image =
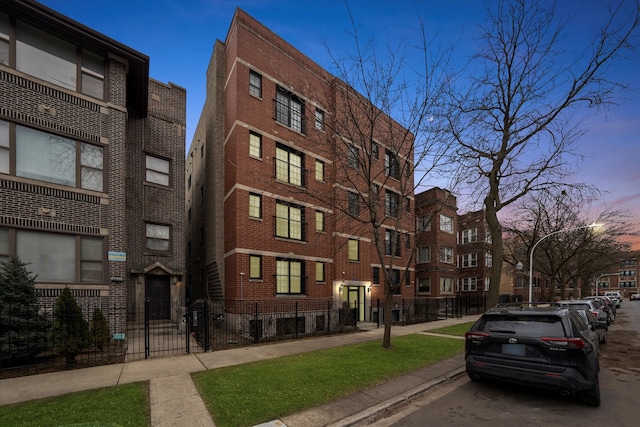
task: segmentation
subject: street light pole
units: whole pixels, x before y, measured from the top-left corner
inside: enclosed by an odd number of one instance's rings
[[[563,233],[574,231],[582,229],[599,227],[601,224],[594,223],[587,225],[569,228],[558,230],[554,232],[548,234],[544,236],[537,241],[532,248],[530,253],[529,272],[529,304],[533,303],[532,302],[533,276],[533,257],[535,249],[542,241],[550,237],[558,234]]]
[[[595,296],[598,296],[598,281],[602,278],[604,277],[617,275],[620,273],[606,273],[599,276],[595,279],[595,284],[594,282],[595,288]]]

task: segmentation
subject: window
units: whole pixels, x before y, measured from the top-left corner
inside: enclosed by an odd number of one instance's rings
[[[620,287],[623,288],[635,288],[636,286],[636,282],[634,281],[621,281],[620,283]]]
[[[416,221],[417,221],[416,227],[418,231],[429,231],[430,229],[430,217],[428,216],[419,216]]]
[[[396,269],[392,269],[390,273],[391,277],[391,285],[393,292],[394,295],[398,295],[401,293],[400,284],[400,270]]]
[[[378,160],[379,158],[379,144],[373,141],[372,140],[371,147],[371,151],[372,157],[374,160]]]
[[[407,233],[404,234],[405,248],[407,249],[411,249],[411,236]]]
[[[303,229],[304,213],[303,209],[299,206],[286,204],[281,202],[276,202],[276,237],[298,240],[304,240],[304,231]]]
[[[10,172],[10,167],[9,142],[9,126],[8,122],[2,121],[0,119],[0,173],[9,174]]]
[[[477,266],[477,256],[476,252],[471,254],[464,254],[462,257],[462,267],[473,267]]]
[[[378,184],[372,183],[371,186],[371,202],[372,206],[377,204],[379,199],[380,187]]]
[[[453,219],[450,217],[443,214],[441,214],[440,217],[440,231],[446,232],[452,234],[453,234]]]
[[[301,261],[278,259],[276,262],[276,292],[279,294],[300,294],[304,293],[303,263]]]
[[[440,262],[444,263],[453,264],[453,248],[449,247],[442,246],[440,249]]]
[[[316,181],[323,182],[324,182],[324,163],[316,159],[315,164],[315,177]]]
[[[473,242],[477,242],[477,228],[473,228],[471,229],[463,230],[462,233],[462,243],[464,244]]]
[[[316,210],[315,217],[315,227],[316,231],[320,232],[324,232],[325,230],[324,217],[324,213],[325,212]]]
[[[430,278],[419,278],[418,281],[418,292],[421,293],[431,293],[431,287]]]
[[[472,277],[470,278],[466,277],[461,279],[462,289],[463,292],[476,291],[477,289],[477,279],[476,277]]]
[[[169,251],[170,241],[170,226],[148,223],[145,224],[146,234],[146,248],[153,251],[164,252]]]
[[[492,267],[492,254],[489,252],[485,252],[485,267]]]
[[[9,259],[9,232],[8,228],[0,228],[0,262],[7,262]]]
[[[9,66],[9,41],[10,43],[9,34],[9,17],[4,13],[0,12],[0,64]]]
[[[80,281],[87,283],[99,283],[104,282],[104,257],[103,238],[95,237],[82,237],[80,240],[81,245],[80,254],[80,264],[81,276]]]
[[[385,149],[385,175],[395,179],[400,179],[400,167],[399,162],[397,156],[390,151]]]
[[[52,35],[19,21],[17,25],[16,42],[16,69],[46,81],[68,89],[81,92],[90,96],[102,99],[104,95],[104,57],[83,49],[78,53],[76,46]],[[0,41],[6,38],[0,35]],[[0,34],[3,31],[0,25]]]
[[[261,195],[250,193],[249,196],[249,217],[258,219],[262,218]]]
[[[410,271],[407,269],[405,272],[405,286],[410,287],[411,285],[411,278]]]
[[[318,130],[324,130],[324,118],[325,116],[324,111],[321,110],[316,108],[315,113],[315,128]]]
[[[359,159],[358,154],[359,156],[358,148],[352,145],[350,145],[348,149],[348,164],[351,168],[356,169],[358,169],[359,163]]]
[[[352,192],[348,192],[348,211],[350,215],[354,216],[358,216],[359,214],[359,197],[357,193]]]
[[[636,275],[636,270],[620,270],[619,272],[619,276],[622,277],[635,277]]]
[[[348,260],[353,261],[358,261],[359,259],[359,241],[355,239],[349,239],[348,242]]]
[[[324,283],[325,281],[325,263],[323,262],[316,262],[315,265],[315,278],[316,282],[320,283]]]
[[[36,275],[37,282],[63,283],[104,283],[104,239],[99,237],[67,235],[45,232],[22,230],[16,230],[15,254],[24,262],[29,264],[29,270]],[[0,260],[4,251],[8,255],[9,250],[8,235],[8,229],[0,229]]]
[[[163,159],[146,154],[146,181],[148,182],[157,184],[165,186],[169,186],[170,180],[169,173],[170,165],[168,160]]]
[[[409,198],[405,198],[405,212],[410,213],[411,211],[411,200]]]
[[[492,243],[492,239],[491,234],[489,229],[488,228],[485,232],[485,242],[488,243]]]
[[[484,291],[487,292],[489,291],[490,283],[490,277],[486,277],[484,280]]]
[[[443,293],[453,293],[453,279],[451,278],[445,277],[441,277],[440,280],[440,292]]]
[[[249,76],[249,94],[261,98],[262,96],[262,76],[258,73],[250,69]]]
[[[291,93],[280,87],[277,87],[277,90],[275,104],[275,120],[297,132],[306,133],[305,129],[304,110],[304,103],[297,97]]]
[[[262,257],[258,255],[249,255],[249,280],[262,280]]]
[[[418,248],[417,258],[417,262],[419,263],[423,263],[430,262],[430,248],[426,246],[424,246]]]
[[[385,255],[389,256],[393,255],[394,256],[400,256],[400,240],[399,236],[397,232],[393,230],[385,230]]]
[[[275,158],[276,179],[296,186],[303,186],[303,175],[304,159],[303,154],[283,145],[278,144],[276,148],[276,160]]]
[[[97,191],[103,191],[103,148],[89,144],[81,143],[62,137],[21,126],[16,126],[16,175],[21,177],[30,178],[57,184]],[[0,143],[0,151],[3,151],[4,143]],[[80,165],[76,164],[79,151]]]
[[[259,134],[254,132],[250,132],[249,139],[249,153],[250,157],[261,159],[262,157],[262,136]]]
[[[379,267],[373,267],[372,270],[372,283],[375,284],[380,284],[380,271]]]
[[[385,215],[394,218],[398,218],[399,213],[400,199],[400,195],[396,193],[386,189],[385,196]]]

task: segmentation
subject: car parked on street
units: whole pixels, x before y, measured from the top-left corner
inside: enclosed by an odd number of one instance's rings
[[[616,306],[616,308],[620,308],[620,307],[622,300],[622,296],[620,292],[621,291],[606,291],[604,295],[610,298],[615,302]]]
[[[591,332],[607,327],[603,321],[588,325],[576,310],[551,303],[543,304],[500,304],[484,313],[465,335],[465,355],[466,371],[471,380],[478,381],[485,379],[509,382],[553,390],[565,395],[574,394],[583,403],[593,406],[600,406],[599,369],[599,345],[597,335]]]
[[[565,306],[570,307],[576,309],[587,309],[591,311],[596,317],[599,321],[605,321],[608,326],[611,322],[611,318],[607,312],[604,308],[601,302],[593,300],[585,299],[581,299],[579,300],[563,300],[555,302],[554,304],[560,306]]]
[[[606,323],[597,319],[593,313],[589,310],[585,309],[575,309],[581,316],[585,322],[591,326],[591,330],[597,337],[599,343],[604,344],[607,342],[608,327]],[[595,327],[593,324],[597,322],[603,323],[604,327]]]
[[[630,301],[639,300],[640,300],[640,293],[635,293],[630,295]]]

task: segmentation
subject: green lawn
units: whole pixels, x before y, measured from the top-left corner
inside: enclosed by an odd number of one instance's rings
[[[45,426],[103,427],[120,426],[142,427],[150,424],[148,383],[136,383],[70,394],[58,397],[36,400],[12,405],[0,406],[0,425],[16,427],[36,426],[40,427]]]
[[[308,408],[313,407],[383,382],[392,378],[449,357],[462,351],[465,343],[450,338],[421,335],[411,335],[392,339],[393,350],[382,349],[380,340],[242,365],[229,367],[192,374],[195,383],[218,427],[235,426],[249,426],[278,418]]]
[[[448,326],[430,330],[427,332],[436,333],[450,335],[459,336],[463,336],[471,327],[475,322],[469,322],[461,324]]]

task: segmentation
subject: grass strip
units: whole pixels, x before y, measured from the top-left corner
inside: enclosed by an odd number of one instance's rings
[[[191,374],[195,383],[217,426],[222,427],[251,426],[319,405],[377,384],[460,353],[465,343],[455,339],[417,334],[394,338],[391,351],[383,349],[380,340],[318,351]]]
[[[149,396],[148,382],[143,383],[135,383],[69,394],[61,396],[36,400],[4,406],[0,406],[0,426],[25,427],[59,426],[106,427],[118,426],[125,427],[145,427],[150,425]]]

